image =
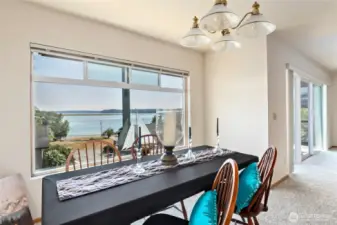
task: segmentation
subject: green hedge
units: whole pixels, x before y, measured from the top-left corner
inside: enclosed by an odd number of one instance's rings
[[[43,155],[43,167],[51,167],[64,166],[66,163],[67,158],[70,153],[72,149],[68,147],[61,145],[56,145],[58,144],[54,145],[49,145],[48,149],[44,150]]]

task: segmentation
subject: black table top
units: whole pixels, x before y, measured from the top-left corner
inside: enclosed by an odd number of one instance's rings
[[[181,200],[194,195],[202,191],[210,189],[214,178],[219,168],[226,159],[231,158],[235,160],[238,164],[239,169],[245,168],[251,163],[259,161],[257,156],[234,152],[223,157],[208,162],[175,169],[144,179],[129,183],[76,198],[60,202],[57,194],[56,181],[76,176],[95,172],[129,164],[136,163],[132,160],[65,173],[48,176],[43,178],[42,187],[42,224],[47,225],[70,224],[82,224],[118,225],[129,224],[137,220],[154,213]],[[208,146],[193,147],[193,151],[196,151],[208,148]],[[161,156],[147,156],[145,160],[152,160]],[[178,154],[187,150],[182,150],[175,153]]]

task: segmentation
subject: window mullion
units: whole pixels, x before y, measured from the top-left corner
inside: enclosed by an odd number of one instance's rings
[[[131,67],[127,67],[126,80],[126,81],[129,85],[131,83],[132,75],[132,71]]]
[[[161,69],[158,75],[158,86],[161,87],[161,77],[162,71]]]
[[[183,96],[183,108],[185,120],[184,126],[185,130],[184,131],[185,136],[184,141],[184,145],[187,146],[188,142],[189,119],[190,113],[189,114],[190,106],[189,108],[190,92],[188,86],[189,86],[188,79],[189,78],[184,78],[183,81],[183,91],[184,89]]]
[[[84,77],[84,80],[88,80],[89,79],[88,74],[88,62],[87,61],[83,61],[83,65],[84,69],[83,67],[84,75],[83,73]]]
[[[165,92],[183,93],[184,91],[183,89],[169,88],[164,88],[152,85],[135,84],[131,84],[123,82],[105,81],[98,81],[90,79],[86,80],[81,80],[62,78],[55,78],[40,76],[34,76],[33,74],[33,81],[35,82],[63,84],[74,85],[94,86],[99,87],[123,88],[127,89],[144,90],[152,91]]]
[[[130,68],[129,66],[128,77],[128,83],[131,84],[132,82],[132,76],[133,66],[132,64]]]

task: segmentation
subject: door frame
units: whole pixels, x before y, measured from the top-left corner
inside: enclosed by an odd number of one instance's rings
[[[294,108],[294,101],[300,101],[300,93],[296,93],[293,88],[295,84],[300,86],[300,80],[302,79],[307,82],[311,83],[311,89],[313,89],[313,84],[322,86],[322,117],[323,129],[322,133],[323,145],[323,150],[327,150],[328,131],[327,124],[328,113],[327,112],[327,85],[329,84],[322,81],[298,68],[286,63],[286,68],[285,72],[286,80],[286,98],[287,102],[286,106],[287,136],[287,143],[288,169],[289,173],[293,173],[294,169],[294,165],[302,162],[302,161],[298,151],[296,156],[295,153],[297,148],[301,146],[300,135],[294,133],[295,127],[296,126],[300,128],[300,124],[294,122],[299,119],[297,113],[297,118],[295,117]],[[311,150],[313,150],[313,140],[311,137],[311,141],[310,145],[312,145]],[[311,97],[309,101],[313,101],[313,96]],[[313,91],[309,91],[309,93],[313,94]],[[311,127],[311,131],[313,135],[313,130]],[[313,106],[313,102],[312,103],[309,105]],[[314,118],[310,118],[311,120]]]

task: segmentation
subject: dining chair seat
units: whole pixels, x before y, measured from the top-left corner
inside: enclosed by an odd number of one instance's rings
[[[173,216],[165,214],[156,214],[147,219],[143,225],[188,225],[189,221]]]

